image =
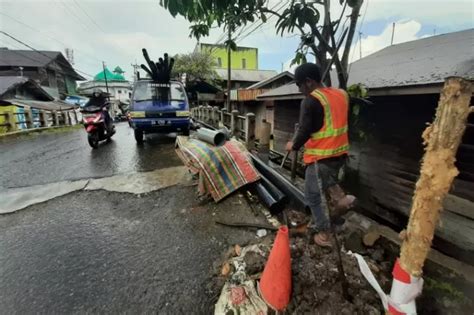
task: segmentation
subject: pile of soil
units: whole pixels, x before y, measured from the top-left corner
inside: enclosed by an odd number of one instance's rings
[[[318,314],[385,314],[380,298],[361,273],[355,258],[348,254],[349,250],[362,254],[380,285],[385,292],[390,292],[392,278],[391,273],[399,249],[392,244],[380,239],[371,247],[365,246],[362,241],[362,235],[357,231],[346,228],[339,231],[338,238],[343,248],[341,255],[348,284],[349,301],[344,298],[337,266],[338,258],[335,249],[322,248],[314,244],[310,230],[303,234],[297,234],[293,233],[290,237],[290,243],[292,263],[292,280],[293,288],[290,302],[284,314],[314,314],[316,310]],[[417,306],[419,314],[468,314],[472,307],[472,303],[451,287],[431,280],[426,282],[423,295],[417,299]],[[230,248],[216,264],[213,280],[210,285],[215,293],[220,292],[225,282],[232,273],[232,269],[227,275],[222,275],[222,266],[231,257],[236,256],[235,248]],[[269,251],[263,257],[254,253],[248,253],[244,259],[247,265],[246,272],[253,279],[258,279],[263,271]],[[251,242],[263,244],[271,248],[275,234],[271,233],[267,237]],[[425,280],[429,280],[427,275]]]
[[[286,311],[287,314],[300,314],[311,313],[317,310],[321,314],[383,314],[383,308],[378,296],[365,279],[359,270],[356,259],[343,252],[342,256],[344,269],[348,283],[349,300],[344,299],[341,283],[337,266],[338,260],[337,254],[334,250],[322,248],[315,245],[307,235],[303,237],[293,237],[290,241],[292,260],[293,295]],[[373,271],[377,271],[375,266]]]

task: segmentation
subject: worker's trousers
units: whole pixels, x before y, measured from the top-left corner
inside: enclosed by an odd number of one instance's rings
[[[305,198],[306,204],[311,210],[314,222],[314,226],[317,232],[327,231],[330,227],[330,223],[328,218],[326,202],[323,194],[328,188],[338,183],[339,173],[345,162],[344,158],[339,158],[335,159],[331,159],[319,161],[319,162],[310,164],[306,166],[305,175]]]

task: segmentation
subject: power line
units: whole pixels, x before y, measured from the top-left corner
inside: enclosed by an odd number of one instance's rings
[[[264,24],[266,23],[262,21],[262,22],[253,29],[248,32],[239,39],[240,38],[236,38],[236,41],[241,41],[246,38],[254,32]],[[276,10],[277,13],[281,13],[279,11],[284,8],[287,3],[283,1],[279,1],[275,6],[270,9],[273,10],[277,7],[277,6],[283,2],[283,4],[277,9]],[[276,15],[274,15],[272,14],[267,20],[267,22],[272,18]],[[256,22],[252,23],[255,24]]]
[[[42,32],[36,28],[21,21],[17,19],[2,12],[0,12],[0,14],[7,17],[31,30],[35,31],[50,39],[55,41],[60,44],[64,46],[64,48],[67,48],[71,45],[68,45],[62,41],[58,40],[58,39],[43,32]],[[92,56],[92,55],[87,54],[76,48],[73,48],[84,56],[87,57],[92,60],[93,59],[97,61],[101,62],[101,60]]]
[[[3,31],[0,31],[0,33],[1,33],[10,38],[23,45],[40,54],[41,55],[42,55],[49,59],[47,60],[51,60],[53,59],[49,56],[40,51],[36,50],[36,49],[20,40],[13,36]],[[91,77],[93,77],[93,76],[87,73],[82,71],[75,68],[71,65],[70,64],[66,64],[57,60],[56,62],[65,66],[71,67],[72,69],[78,72],[82,73]],[[35,59],[35,61],[40,62],[42,61]],[[30,58],[28,59],[32,60],[32,58]]]
[[[101,32],[105,34],[104,30],[100,27],[92,17],[87,13],[85,9],[82,8],[79,3],[75,0],[73,0],[74,4],[86,15],[89,19]]]
[[[69,14],[75,17],[78,22],[77,24],[81,25],[81,26],[84,30],[88,32],[92,31],[92,30],[87,24],[83,24],[82,20],[76,13],[63,2],[61,0],[57,0],[66,10]]]
[[[239,39],[238,39],[244,31],[247,31],[259,21],[257,20],[247,25],[243,25],[240,30],[238,34],[236,35],[235,39],[236,43]],[[226,38],[226,34],[224,31],[215,43],[215,45],[217,45],[222,44],[222,43]],[[284,0],[280,0],[279,2],[274,5],[271,9],[272,10],[274,10],[276,7],[284,2]],[[284,6],[287,3],[283,3],[283,5],[275,11],[279,12]],[[267,21],[271,19],[273,16],[272,14],[268,19]],[[260,26],[263,25],[264,22],[263,21],[260,25]],[[245,37],[248,36],[247,34]]]

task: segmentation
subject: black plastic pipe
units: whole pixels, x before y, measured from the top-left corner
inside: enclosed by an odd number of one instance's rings
[[[263,176],[261,176],[261,182],[262,184],[265,188],[272,196],[277,202],[282,209],[288,203],[288,199],[287,196],[272,183],[266,178]]]
[[[304,193],[296,187],[288,180],[280,174],[275,170],[268,166],[264,163],[259,158],[252,154],[250,155],[255,166],[260,173],[271,182],[288,197],[291,199],[295,207],[300,211],[304,211],[305,205],[304,197]]]
[[[261,203],[267,208],[269,209],[272,214],[275,214],[282,211],[279,204],[271,194],[264,186],[261,182],[255,182],[254,187]]]

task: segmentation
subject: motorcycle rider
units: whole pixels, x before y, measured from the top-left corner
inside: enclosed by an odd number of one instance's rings
[[[101,89],[94,89],[89,101],[85,104],[83,109],[86,111],[94,109],[94,108],[98,108],[98,110],[102,110],[104,117],[104,121],[108,131],[113,127],[113,121],[109,113],[110,103],[106,92],[105,94]]]

